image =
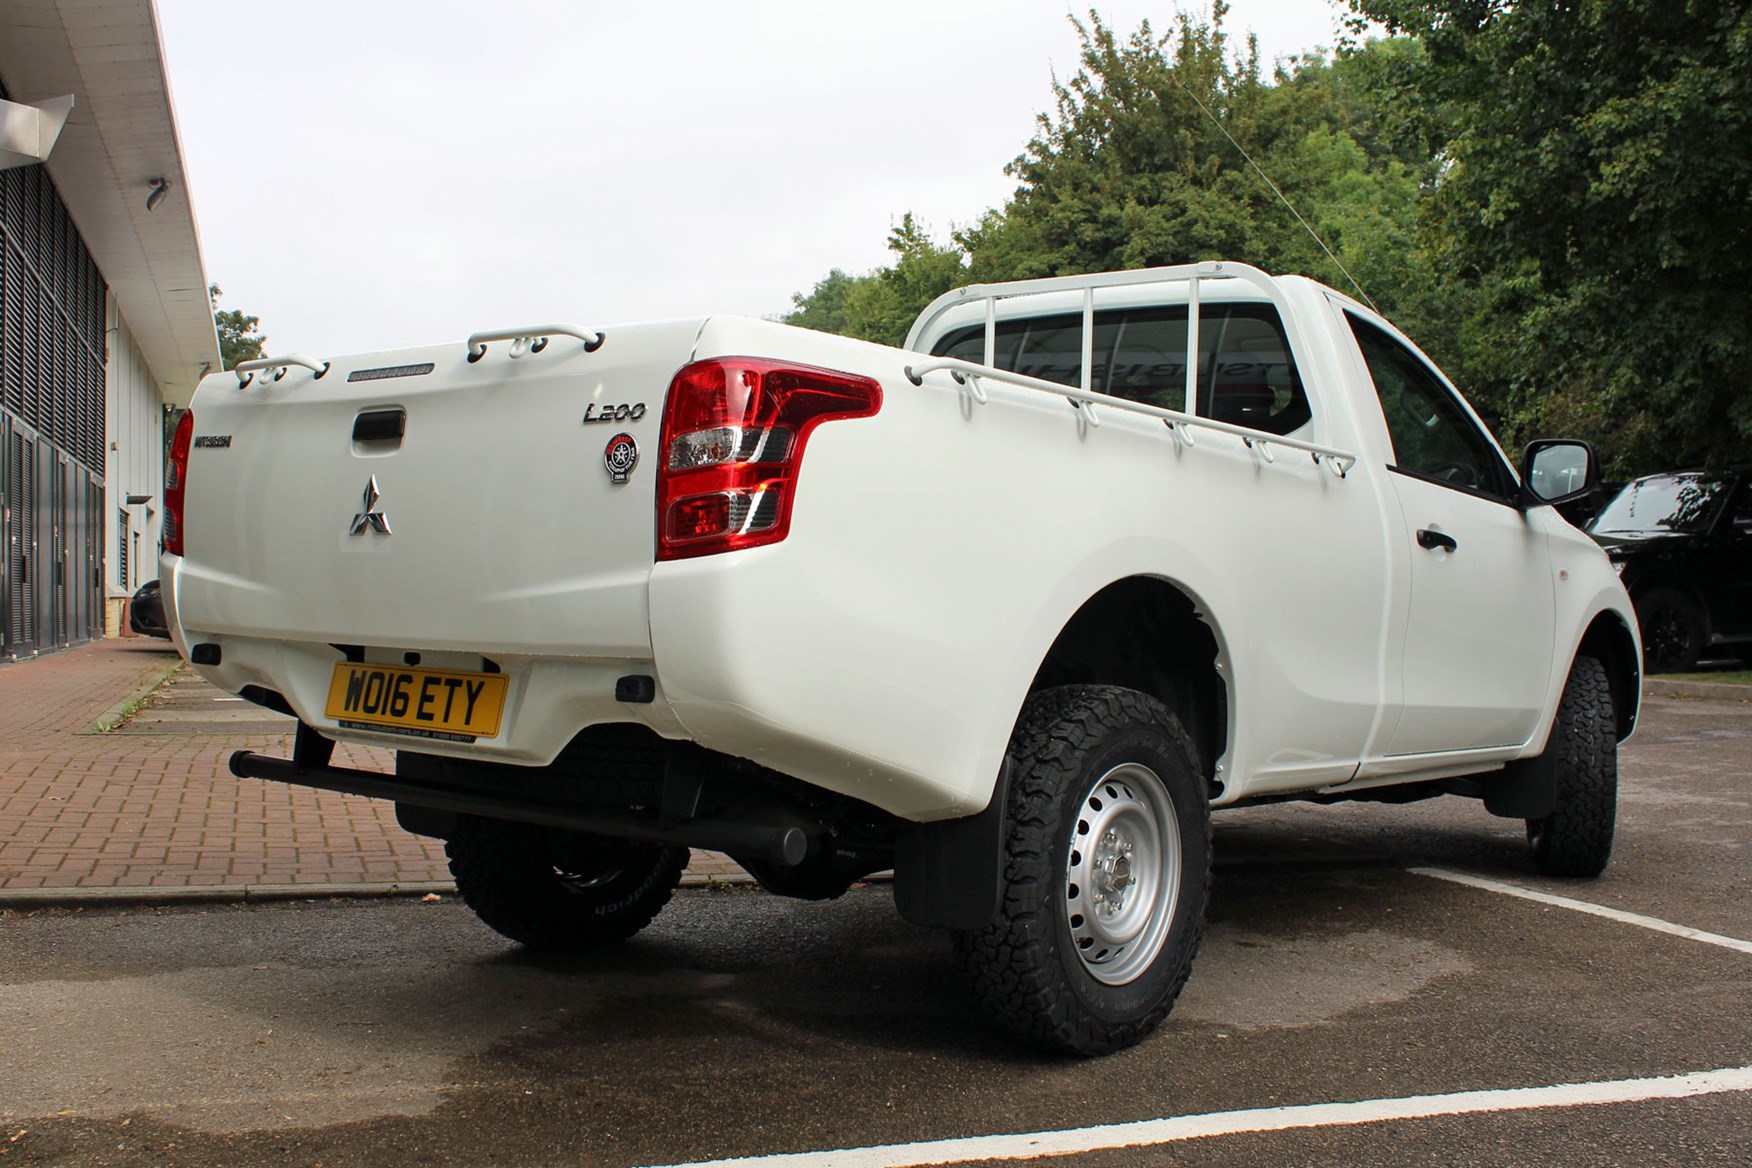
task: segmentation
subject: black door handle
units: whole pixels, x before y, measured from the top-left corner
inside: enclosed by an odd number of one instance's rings
[[[1418,529],[1417,534],[1417,542],[1421,548],[1432,551],[1442,549],[1452,552],[1457,550],[1457,540],[1442,532],[1429,529]]]

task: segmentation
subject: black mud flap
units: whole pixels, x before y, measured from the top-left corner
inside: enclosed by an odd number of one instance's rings
[[[430,808],[402,802],[395,802],[396,819],[402,829],[412,834],[437,838],[448,841],[455,833],[459,817],[455,812],[440,809]]]
[[[1552,815],[1556,805],[1556,769],[1548,747],[1547,752],[1538,757],[1510,762],[1500,772],[1482,777],[1485,808],[1493,815],[1506,818],[1542,819]]]
[[[894,899],[899,913],[913,924],[964,931],[981,929],[990,924],[1000,908],[1003,891],[1003,848],[1010,765],[1007,757],[990,802],[984,811],[969,817],[908,826],[896,839]]]

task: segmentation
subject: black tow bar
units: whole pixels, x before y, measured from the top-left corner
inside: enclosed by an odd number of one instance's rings
[[[521,822],[612,837],[694,847],[746,856],[762,856],[788,867],[802,863],[809,853],[810,838],[803,828],[689,819],[666,823],[623,813],[539,803],[412,782],[376,772],[322,765],[302,765],[296,760],[267,756],[251,751],[235,751],[229,758],[229,768],[235,776],[257,778],[393,801],[443,811]]]

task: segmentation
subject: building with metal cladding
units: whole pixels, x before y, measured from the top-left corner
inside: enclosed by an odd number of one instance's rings
[[[162,504],[166,415],[186,403],[201,375],[221,361],[152,0],[6,0],[0,7],[0,661],[41,653],[118,631],[124,602],[139,585],[155,576]]]

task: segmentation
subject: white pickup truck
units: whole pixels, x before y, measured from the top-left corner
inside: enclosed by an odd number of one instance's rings
[[[1603,552],[1552,508],[1595,485],[1593,453],[1579,443],[1534,443],[1517,474],[1473,412],[1429,361],[1377,313],[1319,284],[1227,262],[967,288],[933,302],[900,349],[731,316],[599,329],[554,324],[481,332],[460,343],[323,360],[292,354],[205,379],[173,438],[162,580],[174,642],[211,682],[299,719],[292,759],[239,753],[235,773],[391,799],[408,830],[444,838],[460,894],[488,925],[529,946],[576,950],[629,937],[667,902],[693,846],[727,851],[774,893],[826,899],[889,868],[900,913],[951,930],[976,994],[1004,1025],[1045,1046],[1087,1055],[1135,1043],[1170,1010],[1198,947],[1210,878],[1210,810],[1266,801],[1476,796],[1492,813],[1526,820],[1535,863],[1545,874],[1593,876],[1608,862],[1616,810],[1616,750],[1637,716],[1641,656],[1632,609]],[[394,749],[393,775],[332,765],[335,740]]]

